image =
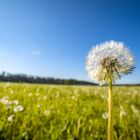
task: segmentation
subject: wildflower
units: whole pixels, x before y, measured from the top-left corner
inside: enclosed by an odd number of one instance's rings
[[[19,105],[15,107],[14,110],[15,114],[17,112],[20,112],[24,110],[24,108],[20,105]]]
[[[124,44],[122,42],[108,41],[104,43],[98,45],[90,51],[88,57],[87,56],[86,68],[91,79],[91,80],[95,80],[99,82],[100,82],[101,85],[107,83],[110,76],[111,76],[113,81],[114,81],[117,79],[121,78],[122,75],[131,73],[135,67],[134,68],[135,61],[131,53],[128,49],[129,48],[125,48]]]
[[[13,120],[15,116],[14,114],[13,114],[9,116],[7,120],[10,122],[13,121]]]

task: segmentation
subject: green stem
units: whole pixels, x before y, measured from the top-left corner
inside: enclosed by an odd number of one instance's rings
[[[112,99],[112,78],[110,78],[108,82],[109,93],[108,104],[108,140],[113,140],[113,110],[112,106],[113,108]]]

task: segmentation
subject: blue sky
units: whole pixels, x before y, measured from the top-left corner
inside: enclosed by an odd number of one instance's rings
[[[85,68],[85,60],[88,53],[91,48],[92,47],[99,43],[109,40],[123,41],[130,49],[133,53],[136,59],[136,68],[133,74],[122,78],[118,83],[140,83],[140,10],[140,4],[138,0],[129,0],[125,1],[121,0],[11,0],[0,0],[0,73],[2,70],[13,73],[23,73],[42,76],[50,76],[62,78],[72,78],[84,80],[89,80]]]

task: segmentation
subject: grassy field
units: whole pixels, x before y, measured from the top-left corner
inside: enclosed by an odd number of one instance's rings
[[[107,118],[108,120],[107,111],[107,87],[75,86],[65,86],[43,85],[19,84],[1,83],[0,86],[0,140],[107,140]],[[113,101],[114,103],[114,134],[115,140],[140,140],[140,87],[114,87]]]

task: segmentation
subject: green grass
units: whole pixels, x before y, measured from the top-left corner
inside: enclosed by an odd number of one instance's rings
[[[107,104],[108,92],[107,87],[75,86],[64,86],[42,85],[21,84],[17,84],[1,83],[0,86],[0,140],[107,140]],[[140,140],[140,87],[134,86],[136,87],[114,87],[113,99],[114,107],[114,134],[115,140]],[[14,113],[14,108],[20,105],[24,108],[22,109]],[[14,117],[9,118],[12,114]]]

